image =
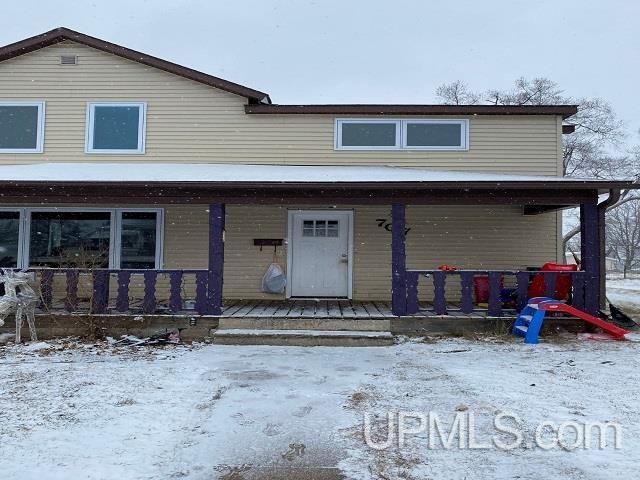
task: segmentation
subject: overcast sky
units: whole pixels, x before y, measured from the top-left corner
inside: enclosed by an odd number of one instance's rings
[[[0,40],[3,45],[62,25],[267,92],[275,103],[434,103],[436,86],[461,78],[475,89],[508,88],[518,76],[544,76],[557,81],[569,96],[598,96],[609,100],[630,129],[630,142],[638,143],[640,100],[638,84],[640,77],[640,2],[629,0],[551,0],[547,1],[447,0],[281,0],[51,0],[3,1]]]

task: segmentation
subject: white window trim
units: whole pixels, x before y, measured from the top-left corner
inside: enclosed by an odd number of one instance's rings
[[[85,153],[91,154],[114,155],[140,155],[145,154],[146,144],[146,116],[147,106],[146,102],[87,102],[86,113],[85,138]],[[138,129],[138,149],[93,149],[94,122],[95,106],[124,107],[139,107],[140,111]]]
[[[34,106],[38,107],[38,121],[37,130],[36,147],[34,148],[21,149],[9,148],[6,149],[0,148],[0,154],[11,153],[11,154],[20,153],[32,154],[35,153],[43,153],[44,149],[44,132],[45,110],[45,102],[15,101],[1,101],[0,106]]]
[[[431,119],[427,120],[419,119],[415,120],[409,119],[407,120],[402,120],[402,148],[406,150],[418,150],[441,151],[463,151],[468,150],[469,141],[468,136],[468,129],[469,122],[467,119],[445,120],[441,120]],[[460,144],[457,146],[407,146],[407,124],[455,124],[461,126]]]
[[[469,119],[373,119],[343,118],[336,118],[334,125],[334,150],[359,151],[385,151],[393,150],[426,151],[469,151]],[[396,125],[396,146],[342,146],[342,125],[346,123],[384,123]],[[461,142],[459,146],[407,146],[407,130],[406,125],[409,123],[457,124],[461,124]]]
[[[400,149],[401,134],[400,121],[393,119],[351,119],[336,119],[334,131],[334,146],[336,150],[396,150]],[[394,146],[373,146],[369,147],[363,146],[342,146],[342,124],[357,123],[380,124],[380,123],[389,124],[395,124],[396,130]]]
[[[110,212],[110,230],[109,269],[120,269],[120,257],[122,212],[152,212],[157,214],[156,231],[156,250],[155,267],[149,270],[163,269],[164,247],[164,208],[132,208],[68,207],[22,207],[18,208],[2,207],[1,211],[20,211],[19,243],[18,250],[18,268],[29,268],[30,231],[31,225],[31,213],[36,212]],[[146,270],[144,269],[125,269],[129,270]]]

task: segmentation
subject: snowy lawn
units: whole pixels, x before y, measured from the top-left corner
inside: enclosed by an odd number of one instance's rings
[[[236,479],[265,478],[496,479],[537,479],[541,478],[600,479],[635,477],[640,459],[640,421],[639,344],[627,342],[598,342],[572,339],[526,347],[518,339],[490,340],[449,339],[375,348],[232,346],[195,345],[164,348],[120,348],[63,341],[37,345],[0,347],[0,479]],[[505,411],[518,415],[525,442],[514,450],[428,448],[426,433],[410,435],[404,447],[378,451],[368,447],[363,441],[363,413],[369,412],[385,422],[387,411],[437,412],[447,430],[455,414],[473,414],[479,444],[494,436],[493,421],[496,412]],[[558,447],[547,450],[530,446],[536,426],[542,421],[617,422],[622,426],[622,449],[612,448],[568,451]]]
[[[624,279],[620,276],[612,277],[608,276],[607,281],[607,296],[611,302],[618,306],[622,307],[624,311],[637,321],[640,321],[640,278],[632,278]]]

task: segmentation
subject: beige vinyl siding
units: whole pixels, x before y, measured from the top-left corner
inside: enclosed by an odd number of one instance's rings
[[[411,228],[407,236],[407,264],[410,269],[435,269],[444,263],[470,269],[516,269],[537,265],[557,259],[556,246],[555,213],[533,216],[523,216],[521,208],[513,206],[409,206],[407,210],[407,227]],[[253,238],[287,238],[287,208],[280,206],[253,206],[227,205],[224,279],[225,298],[281,298],[281,296],[264,294],[260,290],[261,278],[272,259],[273,248],[261,248],[253,246]],[[354,209],[354,299],[390,299],[391,235],[384,227],[379,227],[377,219],[390,219],[390,208],[386,206],[338,206],[338,209]],[[206,268],[208,220],[205,205],[185,207],[167,206],[165,212],[165,268]],[[286,249],[277,248],[279,262],[286,267]]]
[[[558,175],[560,127],[560,116],[485,116],[453,117],[470,119],[470,150],[465,152],[390,151],[334,151],[334,115],[248,115],[244,113],[245,98],[84,46],[68,41],[0,63],[0,100],[42,100],[46,102],[45,146],[43,154],[0,154],[0,163],[67,162],[192,162],[321,165],[334,164],[370,164],[550,175]],[[92,155],[84,153],[86,108],[87,101],[143,101],[148,103],[146,149],[145,155]],[[78,55],[78,66],[59,66],[59,57],[64,54]]]
[[[529,266],[538,266],[557,257],[555,213],[524,217],[520,206],[407,206],[407,266],[411,269],[435,269],[444,264],[467,269],[519,269]],[[261,293],[261,279],[273,256],[273,248],[253,246],[253,238],[287,238],[287,211],[301,206],[265,206],[227,205],[226,218],[224,278],[224,297],[230,299],[278,299],[284,296]],[[390,206],[338,205],[337,210],[354,210],[353,298],[361,300],[389,300],[391,284],[391,233],[378,223],[380,218],[390,222]],[[159,205],[164,210],[165,218],[163,269],[206,269],[208,264],[208,205]],[[131,280],[130,297],[139,303],[143,295],[143,277],[136,274]],[[160,276],[157,286],[158,302],[167,303],[169,295],[168,277]],[[62,300],[66,287],[64,275],[58,275],[54,285],[55,297]],[[79,295],[89,301],[91,295],[90,278],[82,278]],[[195,291],[194,276],[186,276],[184,290],[187,297],[192,299]],[[277,249],[278,262],[286,268],[286,246]],[[111,303],[115,305],[117,286],[114,276],[110,282]],[[428,281],[422,280],[423,292],[430,287]],[[303,209],[328,209],[332,206],[307,207]]]

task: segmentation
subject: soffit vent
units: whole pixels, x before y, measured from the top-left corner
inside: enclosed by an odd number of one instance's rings
[[[60,65],[76,65],[77,63],[77,56],[73,55],[61,55],[60,58]]]

